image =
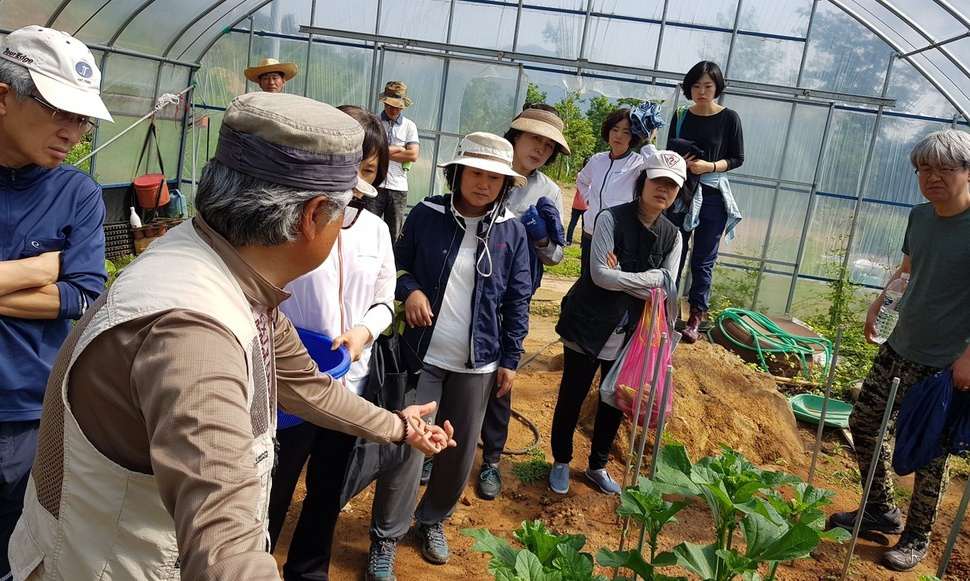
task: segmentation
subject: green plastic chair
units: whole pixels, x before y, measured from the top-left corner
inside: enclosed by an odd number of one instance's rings
[[[790,398],[789,402],[794,415],[799,419],[816,425],[820,422],[823,397],[812,394],[799,394]],[[825,426],[843,429],[848,428],[850,415],[853,409],[852,404],[836,399],[829,399],[825,420]]]

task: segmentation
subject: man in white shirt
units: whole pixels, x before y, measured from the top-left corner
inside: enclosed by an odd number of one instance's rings
[[[404,116],[403,111],[414,102],[406,95],[407,87],[402,81],[389,81],[378,98],[384,106],[384,111],[379,115],[386,132],[390,155],[390,161],[386,179],[379,185],[377,198],[368,201],[367,209],[384,219],[390,231],[392,241],[396,241],[400,234],[407,205],[408,189],[407,171],[419,157],[419,139],[417,127],[414,122]]]

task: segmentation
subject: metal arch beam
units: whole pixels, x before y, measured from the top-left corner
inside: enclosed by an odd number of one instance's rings
[[[946,0],[935,0],[935,3],[942,8],[961,23],[964,26],[970,29],[970,18],[955,8]]]
[[[60,5],[56,8],[49,18],[44,27],[51,28],[56,20],[67,6],[73,0],[63,0]]]
[[[874,26],[863,16],[856,11],[846,5],[843,0],[827,0],[864,26],[888,45],[899,55],[905,54],[905,50],[880,30]],[[945,89],[935,77],[929,73],[923,65],[917,62],[910,57],[903,59],[908,62],[930,82],[950,103],[950,104],[966,118],[970,118],[970,111],[965,107],[957,102],[951,93]]]
[[[252,10],[233,21],[226,29],[227,30],[234,28],[242,21],[261,9],[274,0],[263,0]],[[213,37],[199,54],[197,61],[199,64],[212,47],[223,35],[220,34]]]
[[[162,53],[162,56],[167,57],[174,46],[190,28],[221,5],[223,4],[223,0],[217,0],[210,5],[210,6],[190,20],[185,26],[183,26],[173,38]]]
[[[215,26],[226,16],[250,0],[239,0],[239,2],[226,11],[221,17],[217,18],[211,23],[179,53],[178,58],[180,58],[207,32]],[[179,37],[178,36],[168,50],[170,50]],[[252,15],[252,11],[246,14],[247,17]]]
[[[134,10],[116,31],[109,40],[106,46],[113,47],[114,44],[132,22],[139,15],[152,4],[156,1],[154,0],[146,0]]]

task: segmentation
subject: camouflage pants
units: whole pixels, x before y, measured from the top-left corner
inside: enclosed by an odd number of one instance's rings
[[[915,384],[940,370],[904,359],[884,343],[875,359],[871,370],[864,382],[861,393],[850,419],[850,427],[855,446],[856,457],[863,480],[868,473],[874,448],[880,444],[877,439],[893,378],[898,377],[900,382],[885,440],[881,444],[881,449],[867,506],[867,510],[883,512],[895,508],[894,486],[889,474],[891,467],[891,450],[888,436],[894,431],[896,416],[908,390]],[[928,538],[947,482],[947,471],[948,455],[943,455],[916,471],[914,488],[906,521],[906,531]]]

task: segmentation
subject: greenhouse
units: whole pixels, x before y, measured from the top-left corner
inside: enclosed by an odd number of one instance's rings
[[[758,579],[889,578],[879,565],[880,543],[851,530],[852,564],[839,536],[812,529],[819,552],[793,550],[764,541],[757,556],[758,534],[795,535],[825,503],[849,511],[868,489],[865,458],[856,467],[848,416],[878,349],[866,343],[866,310],[903,264],[913,210],[927,201],[920,184],[927,171],[909,158],[928,136],[946,129],[970,134],[970,1],[955,0],[0,0],[0,41],[29,24],[63,31],[88,46],[101,73],[100,95],[114,122],[99,121],[66,158],[103,188],[109,285],[134,255],[177,223],[195,217],[204,168],[216,154],[227,110],[238,96],[262,91],[249,73],[270,62],[295,65],[293,75],[281,76],[283,92],[333,105],[353,105],[382,116],[391,82],[406,82],[406,118],[416,125],[421,155],[402,163],[409,219],[451,187],[440,165],[462,157],[469,133],[486,132],[515,141],[512,120],[534,103],[550,105],[564,140],[541,171],[561,190],[561,227],[566,226],[581,170],[609,146],[609,114],[619,108],[658,104],[662,124],[652,137],[660,150],[681,133],[676,115],[686,115],[685,74],[699,61],[717,62],[727,84],[716,103],[737,113],[744,135],[743,166],[725,165],[741,222],[716,248],[707,340],[678,349],[671,395],[662,389],[672,349],[650,326],[633,416],[651,408],[650,450],[640,471],[649,430],[624,421],[612,450],[611,470],[626,463],[621,504],[589,500],[590,490],[563,499],[544,488],[556,452],[560,409],[552,395],[570,363],[571,344],[556,321],[589,265],[580,260],[580,234],[563,242],[563,253],[540,273],[519,343],[532,370],[518,374],[513,426],[502,474],[508,492],[485,510],[472,490],[460,493],[450,529],[451,559],[445,568],[430,565],[401,545],[397,576],[439,579],[605,579],[617,571],[642,578]],[[961,498],[970,463],[959,458],[951,491],[942,497],[929,558],[904,579],[970,579],[970,533],[959,530],[970,493]],[[334,579],[361,579],[368,560],[369,496],[346,507],[327,557]],[[723,484],[731,520],[714,527],[726,546],[675,544],[704,534],[694,524],[710,494],[698,472],[723,470],[763,493],[743,495]],[[601,413],[588,403],[573,421],[578,452],[590,451]],[[140,203],[137,180],[155,169],[163,175],[154,203]],[[817,497],[768,470],[785,470],[836,493]],[[888,501],[916,505],[912,480],[899,479]],[[754,347],[742,355],[729,326],[745,329]],[[6,322],[4,274],[0,260],[0,351]],[[643,309],[639,328],[678,315]],[[397,315],[405,345],[411,315],[400,296]],[[287,547],[300,527],[291,513],[282,532]],[[287,554],[275,547],[282,579],[303,579],[283,565]],[[871,431],[882,436],[890,419],[878,415]],[[589,536],[584,548],[559,533]],[[736,566],[736,577],[706,563]],[[910,375],[894,366],[885,380]],[[551,552],[530,562],[538,544]],[[796,428],[795,416],[820,426]],[[693,279],[677,280],[685,297]],[[730,548],[735,535],[749,552]],[[782,534],[773,518],[789,518]],[[502,309],[496,328],[510,316]],[[414,254],[432,243],[418,241]],[[955,271],[954,286],[967,278]]]

